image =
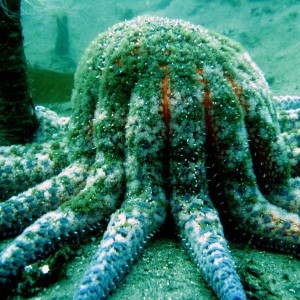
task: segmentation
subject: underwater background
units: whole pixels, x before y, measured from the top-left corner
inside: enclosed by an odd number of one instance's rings
[[[51,108],[62,115],[69,115],[71,111],[70,97],[73,83],[73,76],[78,62],[85,49],[98,33],[102,32],[116,23],[141,15],[152,15],[173,18],[180,18],[218,32],[240,42],[263,72],[271,88],[275,95],[300,95],[300,0],[294,0],[210,0],[146,0],[142,1],[130,0],[75,0],[57,1],[22,0],[22,20],[25,51],[34,102]],[[109,299],[216,299],[212,291],[206,284],[180,244],[175,232],[169,232],[165,230],[160,233],[158,237],[151,241],[140,260],[134,265],[129,275],[125,276],[125,281]],[[276,254],[254,249],[250,239],[249,244],[229,243],[245,290],[251,291],[251,299],[300,299],[300,261],[287,255]],[[78,248],[74,259],[67,264],[60,265],[63,270],[60,280],[30,299],[71,299],[99,243],[98,239],[92,238]]]

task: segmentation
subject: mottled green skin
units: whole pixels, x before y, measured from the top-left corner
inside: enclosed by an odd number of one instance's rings
[[[104,155],[114,156],[120,154],[120,160],[124,161],[126,115],[128,115],[128,104],[132,96],[146,90],[147,98],[159,96],[157,105],[161,104],[159,92],[162,80],[165,76],[164,66],[169,66],[171,88],[180,94],[183,99],[192,96],[198,97],[200,101],[194,101],[198,108],[194,107],[198,112],[196,118],[204,120],[201,102],[205,89],[209,88],[214,92],[215,105],[213,110],[216,118],[223,114],[222,107],[226,109],[227,118],[239,119],[242,124],[247,117],[247,124],[250,128],[254,125],[255,131],[250,129],[249,134],[258,135],[257,128],[265,128],[266,132],[271,132],[275,142],[279,131],[276,122],[276,117],[269,90],[261,72],[253,63],[238,44],[227,38],[197,26],[178,26],[175,21],[170,21],[157,28],[155,24],[140,24],[132,27],[130,23],[123,23],[114,27],[111,31],[100,35],[89,47],[81,60],[75,80],[75,88],[73,95],[74,110],[71,128],[71,148],[75,149],[75,159],[85,157],[94,157],[95,151],[102,153],[102,147],[108,148]],[[284,184],[289,179],[287,170],[288,166],[286,159],[274,166],[278,171],[268,170],[273,176],[268,176],[277,186],[280,180]],[[225,77],[229,77],[240,85],[243,90],[243,100],[250,108],[245,117],[241,107],[234,109],[236,105],[236,95],[230,83]],[[270,157],[278,150],[270,148],[275,146],[269,142],[270,136],[265,134],[260,138],[259,147],[263,147]],[[183,116],[173,116],[174,123],[181,124],[188,113]],[[158,114],[150,125],[152,131],[161,120]],[[205,75],[201,77],[196,73],[196,68],[204,70]],[[94,127],[94,133],[86,134],[92,123]],[[208,87],[201,84],[198,80],[208,80]],[[260,173],[262,168],[257,168],[257,176],[264,177]],[[205,124],[202,123],[200,132],[205,132]],[[101,116],[100,120],[94,122],[94,116]],[[220,121],[226,125],[226,121],[219,117]],[[228,110],[231,101],[233,109]],[[260,115],[254,112],[260,109]],[[198,148],[198,153],[205,153]],[[232,126],[233,133],[236,128]],[[282,170],[278,170],[279,165]],[[218,114],[218,105],[220,109]]]
[[[38,183],[47,179],[54,175],[59,173],[64,167],[68,165],[67,156],[67,141],[66,134],[68,130],[68,126],[69,118],[59,118],[58,115],[50,110],[40,106],[35,107],[37,118],[39,123],[39,127],[35,133],[33,142],[23,145],[14,145],[10,147],[0,147],[0,175],[1,173],[0,187],[1,201],[3,201],[12,195],[34,186]]]
[[[163,223],[169,206],[184,244],[204,277],[220,299],[246,299],[230,255],[216,207],[228,209],[237,227],[253,236],[255,240],[272,248],[299,255],[300,226],[299,209],[299,178],[290,179],[290,160],[293,173],[297,177],[298,152],[294,149],[298,146],[299,134],[289,127],[294,117],[285,104],[279,117],[281,126],[287,133],[280,134],[275,104],[262,74],[239,45],[224,37],[183,21],[158,18],[139,18],[118,24],[94,40],[84,55],[78,68],[72,98],[74,109],[68,129],[68,155],[63,172],[51,178],[47,188],[42,184],[10,200],[0,208],[12,228],[16,227],[20,203],[29,208],[34,204],[36,212],[42,204],[40,200],[55,202],[51,210],[25,229],[0,256],[0,288],[14,285],[14,277],[26,264],[44,257],[43,248],[53,252],[61,243],[86,235],[87,230],[98,229],[106,217],[111,216],[97,253],[76,295],[75,299],[102,299],[114,290],[142,250],[147,241]],[[294,111],[300,106],[296,100]],[[3,233],[9,235],[10,226]],[[25,228],[29,224],[21,222]]]
[[[279,127],[270,92],[262,74],[239,45],[219,35],[209,32],[202,28],[173,21],[142,19],[118,25],[108,32],[101,35],[91,44],[84,57],[76,81],[78,90],[74,99],[78,108],[90,108],[90,116],[82,109],[80,123],[74,122],[76,142],[87,145],[89,136],[81,129],[93,126],[95,133],[93,139],[97,154],[112,156],[121,153],[117,158],[125,162],[126,188],[125,201],[119,213],[128,213],[134,209],[141,215],[149,215],[140,203],[148,203],[153,190],[163,199],[162,193],[166,188],[166,195],[171,201],[175,219],[182,231],[183,238],[187,238],[193,254],[199,251],[195,242],[198,231],[190,237],[185,232],[190,213],[198,216],[200,229],[207,228],[207,212],[200,213],[202,208],[214,209],[209,199],[205,168],[207,154],[218,163],[217,170],[227,179],[221,182],[225,191],[223,198],[228,199],[228,204],[240,226],[246,222],[250,232],[259,236],[263,230],[258,226],[274,209],[260,193],[256,182],[269,200],[291,210],[299,210],[299,200],[295,200],[291,208],[287,207],[286,195],[277,196],[278,189],[290,190],[288,157],[283,153],[284,146],[279,136]],[[168,124],[164,124],[162,115],[162,83],[166,75],[166,68],[168,68],[169,107],[171,118]],[[217,215],[211,219],[211,231],[222,232]],[[209,89],[211,107],[206,107],[204,97]],[[273,231],[270,235],[279,245],[282,239]],[[71,204],[75,210],[85,209],[82,205],[78,206],[75,201]],[[213,280],[204,273],[204,277],[214,286]],[[132,206],[133,198],[138,198],[137,206]],[[211,145],[206,149],[206,134]],[[87,124],[82,127],[82,119]]]
[[[299,124],[300,116],[300,97],[294,96],[286,96],[276,97],[276,95],[273,99],[276,104],[278,112],[278,119],[280,124],[281,134],[287,147],[286,150],[290,160],[291,172],[292,176],[295,177],[300,173],[300,136],[300,122]]]

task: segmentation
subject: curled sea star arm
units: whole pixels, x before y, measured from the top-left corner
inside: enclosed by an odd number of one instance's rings
[[[111,117],[115,120],[121,116],[110,114],[109,108],[102,105],[106,101],[99,101],[98,112],[107,117],[97,118],[91,123],[92,127],[88,130],[99,130],[93,137],[97,143],[97,156],[93,159],[88,156],[83,156],[80,161],[72,163],[83,166],[81,167],[85,170],[81,172],[80,177],[89,172],[84,181],[84,186],[78,194],[63,204],[55,211],[49,213],[41,217],[30,226],[26,228],[24,232],[12,242],[10,246],[1,253],[0,262],[0,268],[1,286],[12,286],[16,283],[20,271],[27,265],[46,256],[51,252],[55,251],[60,243],[79,238],[83,236],[87,230],[88,231],[99,228],[104,222],[104,218],[111,214],[120,205],[120,201],[125,189],[124,170],[124,139],[122,129],[125,121],[119,122],[112,122]],[[44,192],[47,194],[53,192],[49,186]],[[35,189],[37,193],[43,191],[43,189]],[[107,123],[112,125],[109,130],[109,126],[103,126]],[[92,144],[91,137],[86,140]],[[54,179],[56,180],[60,179],[60,175]],[[93,164],[90,167],[91,159]],[[44,188],[42,184],[39,188]],[[114,134],[121,132],[121,134]]]
[[[278,97],[273,97],[278,109],[278,118],[281,130],[281,136],[285,143],[287,150],[288,156],[290,160],[291,172],[291,176],[295,177],[300,175],[300,119],[300,96],[284,96]]]
[[[28,203],[34,197],[34,205],[36,206],[46,200],[58,202],[67,201],[55,211],[42,216],[24,231],[1,255],[1,261],[0,270],[3,288],[6,284],[14,284],[20,271],[25,265],[45,256],[51,251],[55,250],[58,245],[58,241],[62,242],[81,235],[87,230],[98,228],[103,219],[113,212],[119,204],[125,188],[124,173],[124,129],[125,123],[124,112],[121,107],[113,105],[103,98],[98,101],[99,89],[99,83],[95,79],[99,74],[99,69],[94,65],[99,65],[98,61],[101,55],[92,58],[87,50],[88,55],[82,59],[81,66],[75,78],[75,88],[72,95],[75,113],[69,125],[69,140],[66,149],[69,149],[69,160],[74,162],[65,171],[70,175],[73,165],[82,169],[79,178],[72,178],[72,183],[79,182],[83,188],[74,198],[63,194],[53,195],[53,183],[55,186],[65,177],[63,172],[56,177],[29,190],[25,203],[25,211]],[[11,219],[15,220],[17,205],[23,200],[22,193],[20,198],[9,202],[7,220],[13,215]],[[68,193],[69,189],[64,182],[60,189],[54,189],[57,193],[62,188]],[[92,48],[97,48],[98,44],[94,43],[90,52],[99,53]],[[31,210],[29,218],[35,218]],[[104,93],[100,94],[104,98],[106,90],[104,88]],[[46,206],[50,208],[51,204],[47,202]],[[83,175],[84,182],[80,182]],[[95,107],[98,103],[97,113]],[[89,176],[84,175],[89,171]],[[63,198],[56,199],[59,195]],[[123,106],[127,107],[127,102]]]
[[[88,175],[87,173],[89,168],[87,164],[77,162],[70,165],[58,175],[39,184],[32,188],[16,196],[14,196],[4,202],[0,203],[0,238],[7,238],[19,234],[29,225],[44,214],[50,211],[57,209],[59,205],[75,196],[85,185],[85,181]]]
[[[71,117],[70,128],[68,135],[69,141],[69,146],[71,150],[69,156],[71,161],[84,158],[91,162],[95,159],[96,151],[103,153],[102,148],[106,148],[106,143],[105,136],[109,137],[113,137],[113,132],[124,146],[124,133],[125,119],[127,108],[121,99],[124,99],[126,92],[120,89],[120,85],[109,76],[109,71],[106,76],[102,76],[102,69],[104,69],[105,57],[104,51],[110,41],[106,41],[107,37],[104,35],[99,35],[97,39],[93,41],[82,57],[75,75],[74,86],[71,99],[74,111]],[[113,101],[111,105],[107,102],[111,97]],[[116,127],[110,126],[116,122]],[[123,150],[118,148],[121,154]]]
[[[59,209],[58,210],[45,214],[31,225],[26,228],[1,254],[0,259],[0,289],[8,293],[15,287],[22,271],[24,270],[25,266],[45,257],[54,251],[59,245],[59,243],[64,242],[77,235],[77,230],[84,230],[84,222],[85,218],[76,215],[72,212],[65,213]]]
[[[212,142],[213,156],[218,157],[217,162],[217,173],[219,171],[224,191],[224,195],[228,200],[229,209],[239,225],[255,236],[271,244],[273,248],[280,249],[284,248],[287,251],[298,253],[299,249],[300,219],[297,214],[289,213],[281,207],[270,204],[260,191],[256,180],[260,180],[260,177],[255,177],[252,165],[252,159],[247,137],[247,121],[244,115],[240,113],[240,104],[237,98],[229,94],[228,90],[219,87],[226,87],[225,81],[220,77],[214,76],[219,80],[210,82],[212,90],[215,82],[218,86],[218,91],[215,96],[212,95],[211,101],[215,103],[212,113],[211,124],[211,128],[218,128],[218,130],[213,130],[214,141]],[[260,114],[257,125],[266,124],[265,130],[270,129],[269,135],[271,146],[268,145],[264,137],[262,141],[270,151],[272,150],[277,151],[277,158],[279,162],[278,172],[282,171],[281,166],[280,155],[282,155],[284,163],[286,159],[284,155],[281,151],[280,144],[276,150],[277,139],[273,139],[274,129],[272,128],[267,114],[266,120],[259,121],[260,117],[264,118],[265,114]],[[222,115],[225,111],[221,101],[214,101],[214,97],[217,97],[221,95],[226,102],[231,104],[229,110],[227,105],[226,113],[231,122],[229,127],[222,119],[213,117],[217,113]],[[289,195],[284,194],[283,198],[278,195],[280,206],[284,206],[288,204],[290,199],[285,198]],[[253,124],[254,130],[258,132],[263,131],[263,129],[258,128]],[[292,200],[293,201],[295,197],[291,194]],[[294,203],[297,209],[298,202]],[[272,176],[271,171],[267,176]],[[284,179],[288,184],[287,180],[285,175]],[[287,188],[284,192],[289,191]],[[271,160],[275,160],[272,156]]]
[[[42,144],[43,143],[51,141],[56,141],[60,143],[64,146],[67,142],[66,133],[68,129],[70,118],[68,117],[60,117],[53,111],[45,107],[41,106],[35,106],[35,110],[36,112],[39,125],[34,135],[34,142]]]
[[[295,213],[299,215],[300,211],[299,184],[299,179],[290,177],[292,168],[292,175],[297,175],[297,145],[295,145],[299,140],[297,128],[291,129],[291,111],[286,110],[279,113],[273,114],[273,110],[267,109],[271,106],[263,103],[270,103],[273,99],[268,91],[263,75],[257,76],[255,86],[252,79],[244,88],[243,93],[239,100],[239,104],[249,104],[243,106],[245,122],[247,130],[249,142],[249,147],[252,158],[253,168],[260,191],[270,203],[277,206],[290,213]],[[289,97],[291,103],[289,106],[286,99],[281,101],[282,108],[288,107],[297,107],[300,100],[296,97]],[[290,120],[284,124],[289,124],[289,126],[284,126],[282,118],[283,114]],[[278,107],[278,102],[274,101],[274,106]],[[285,133],[280,134],[280,129],[284,130]],[[287,137],[291,137],[289,141]],[[259,90],[257,86],[261,87]]]
[[[86,186],[82,191],[70,200],[61,205],[57,210],[47,213],[25,229],[22,234],[17,237],[1,254],[0,259],[0,277],[1,279],[0,286],[9,289],[9,286],[13,287],[17,282],[19,274],[25,266],[39,259],[44,258],[54,251],[59,247],[60,243],[64,243],[74,239],[82,238],[86,231],[98,230],[104,222],[104,218],[116,209],[116,201],[120,199],[120,194],[116,191],[116,187],[122,183],[122,175],[118,169],[115,173],[112,172],[109,176],[105,177],[103,171],[92,170],[86,181]],[[110,190],[110,194],[103,196],[99,191],[103,190],[103,183],[115,188]],[[92,201],[97,198],[98,202]]]
[[[35,134],[34,142],[30,144],[1,147],[0,152],[0,173],[1,179],[0,183],[1,201],[5,200],[13,194],[23,191],[32,186],[43,181],[60,172],[67,164],[67,140],[65,136],[68,126],[68,118],[59,118],[57,114],[39,105],[36,109],[37,117],[40,125]]]
[[[115,210],[125,187],[124,176],[124,131],[126,110],[121,108],[119,103],[114,103],[101,98],[96,112],[96,107],[100,88],[98,79],[102,58],[101,53],[97,43],[93,43],[91,52],[99,54],[92,57],[87,50],[87,57],[83,57],[81,65],[75,79],[75,87],[72,97],[75,112],[69,126],[69,141],[66,149],[70,149],[69,161],[85,165],[83,174],[90,169],[90,174],[86,181],[86,186],[79,194],[61,206],[57,211],[47,214],[39,219],[26,229],[1,255],[1,270],[2,286],[13,283],[20,271],[25,265],[38,259],[50,251],[54,251],[60,241],[68,240],[72,236],[77,236],[86,228],[97,227],[98,222]],[[111,94],[118,96],[119,89],[117,82],[113,85],[103,82],[100,95],[112,99]],[[41,185],[32,189],[34,196],[42,194],[40,201],[53,199],[53,197],[48,198],[48,194],[52,195],[52,186]],[[25,209],[33,196],[29,195],[25,201]],[[14,214],[15,210],[10,208],[6,219],[10,217],[10,213]],[[53,182],[61,180],[59,176],[49,181]],[[29,151],[22,149],[20,151],[20,156]],[[30,180],[38,173],[34,170]],[[30,151],[35,144],[28,145]],[[105,107],[101,106],[102,102],[109,105]],[[127,106],[127,102],[123,102],[123,108]],[[109,84],[112,89],[105,89]],[[38,201],[34,201],[34,205],[38,205]],[[121,94],[119,99],[125,99]],[[61,159],[67,163],[68,159]],[[11,205],[18,204],[18,200]],[[95,159],[96,149],[98,154]],[[16,166],[13,170],[19,170]],[[42,146],[38,145],[40,151]],[[27,174],[31,174],[29,169]],[[44,136],[41,141],[45,140]]]

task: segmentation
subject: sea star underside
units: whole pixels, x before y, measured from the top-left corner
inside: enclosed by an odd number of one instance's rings
[[[0,147],[1,192],[8,200],[0,204],[0,234],[2,238],[20,234],[0,255],[0,289],[10,290],[15,288],[21,271],[28,265],[54,252],[62,243],[81,238],[99,228],[110,218],[97,253],[76,294],[74,299],[103,299],[114,290],[141,252],[148,240],[163,225],[169,207],[179,232],[188,252],[206,280],[220,299],[246,299],[245,294],[229,252],[217,210],[228,219],[229,214],[240,231],[248,234],[261,244],[270,248],[299,255],[300,235],[300,183],[298,177],[299,148],[298,119],[299,98],[292,101],[275,101],[261,72],[239,45],[224,37],[184,21],[149,17],[134,19],[117,25],[95,39],[85,53],[77,70],[72,98],[74,108],[71,120],[55,121],[55,116],[41,108],[36,108],[42,125],[33,144]],[[43,133],[48,127],[61,131]]]

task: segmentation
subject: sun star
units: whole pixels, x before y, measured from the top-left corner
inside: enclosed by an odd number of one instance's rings
[[[299,255],[300,234],[299,201],[300,182],[298,176],[299,149],[298,118],[299,98],[273,98],[262,73],[238,44],[220,35],[183,21],[151,17],[142,17],[116,25],[97,37],[86,51],[77,70],[72,98],[74,110],[71,119],[61,119],[42,107],[36,108],[41,124],[34,143],[0,148],[0,188],[7,201],[0,203],[0,236],[5,238],[20,234],[0,255],[0,289],[11,290],[16,286],[20,273],[25,267],[57,250],[61,244],[84,237],[105,224],[105,218],[111,217],[97,252],[75,295],[75,299],[104,299],[115,289],[150,239],[165,221],[167,212],[171,211],[180,236],[191,257],[219,299],[246,299],[245,294],[229,251],[217,209],[221,215],[231,216],[239,230],[253,236],[256,241],[272,249]]]

